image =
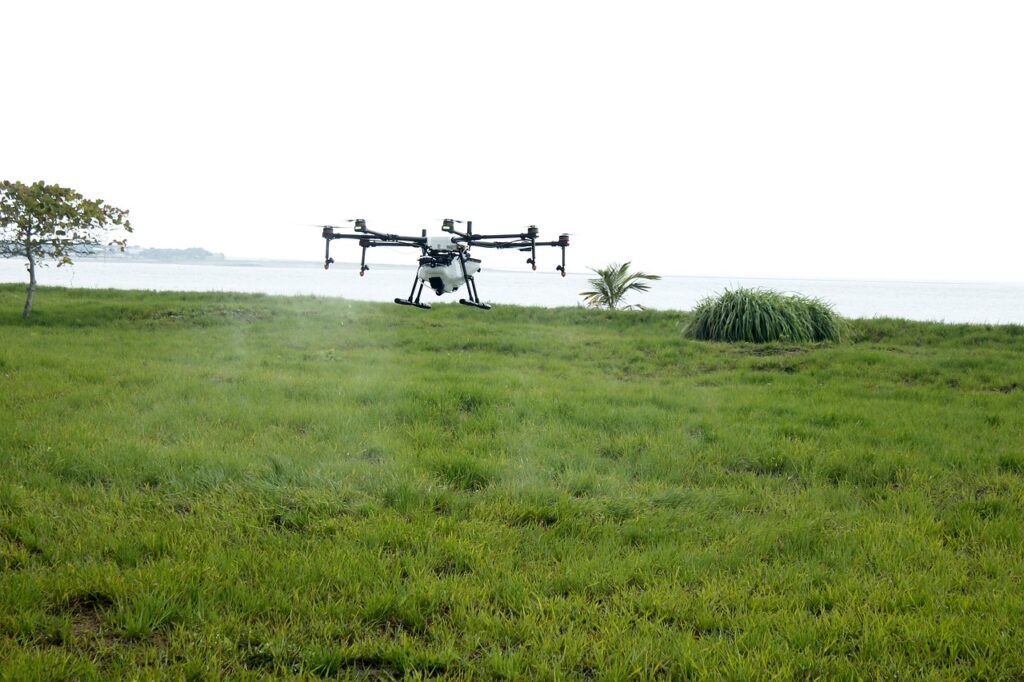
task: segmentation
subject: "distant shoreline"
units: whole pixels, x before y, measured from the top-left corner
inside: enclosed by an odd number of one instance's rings
[[[274,295],[305,295],[342,296],[354,300],[393,301],[394,296],[408,292],[416,264],[373,264],[366,277],[358,277],[358,263],[337,263],[326,273],[322,261],[243,259],[208,260],[102,257],[76,259],[75,267],[46,267],[39,274],[39,285],[147,290],[256,292]],[[766,288],[817,297],[830,302],[845,317],[895,317],[907,319],[989,324],[1024,324],[1024,285],[1012,283],[944,283],[852,280],[743,278],[666,275],[651,291],[634,301],[655,309],[690,310],[707,296],[738,287]],[[588,273],[570,273],[565,280],[552,271],[528,272],[487,268],[481,279],[481,294],[492,303],[548,307],[573,306],[579,303],[578,292],[587,288]],[[27,279],[23,263],[14,258],[0,260],[0,281],[20,284]]]
[[[726,274],[663,274],[662,279],[715,280],[755,280],[871,284],[884,284],[888,283],[909,284],[1024,286],[1024,280],[955,280],[900,278],[853,278],[849,277],[773,276]],[[105,262],[199,265],[241,267],[323,268],[323,260],[265,259],[224,257],[219,259],[157,258],[99,254],[79,258],[83,260]],[[373,263],[370,270],[414,270],[416,265]],[[359,268],[359,262],[338,261],[332,264],[332,268]],[[529,271],[495,267],[487,267],[487,271],[515,273]],[[590,271],[568,270],[567,275],[594,276]],[[539,271],[535,274],[558,274]]]

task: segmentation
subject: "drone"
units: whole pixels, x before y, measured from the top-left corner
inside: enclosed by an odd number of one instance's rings
[[[421,301],[424,286],[428,286],[439,296],[456,291],[465,284],[469,297],[460,299],[458,303],[486,310],[492,307],[480,301],[474,277],[480,270],[481,261],[470,256],[471,248],[512,249],[531,253],[526,262],[536,271],[536,247],[561,247],[561,264],[555,268],[565,278],[565,250],[569,245],[569,234],[561,234],[557,241],[537,242],[539,231],[535,225],[528,226],[525,232],[516,234],[473,234],[472,221],[466,221],[464,233],[455,227],[464,223],[450,218],[442,221],[442,230],[446,235],[428,237],[425,228],[420,236],[405,236],[369,230],[365,219],[348,220],[353,226],[320,225],[326,243],[324,269],[328,269],[334,260],[330,255],[330,243],[336,239],[357,239],[362,252],[359,274],[361,278],[369,268],[366,264],[366,249],[380,247],[407,247],[420,249],[417,268],[411,292],[407,298],[394,298],[395,303],[429,310],[430,304]],[[335,233],[350,226],[357,234]]]

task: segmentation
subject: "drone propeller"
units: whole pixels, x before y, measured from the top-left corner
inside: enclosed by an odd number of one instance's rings
[[[354,224],[345,225],[319,224],[304,224],[308,227],[329,228],[336,230],[341,230],[354,229],[357,231],[364,231],[366,228],[366,219],[349,219],[343,222]]]
[[[446,219],[442,219],[442,231],[449,232],[455,231],[455,224],[462,224],[464,221],[448,218],[444,218]]]

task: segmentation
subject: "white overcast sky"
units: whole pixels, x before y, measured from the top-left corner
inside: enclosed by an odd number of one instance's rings
[[[317,230],[304,225],[365,216],[376,229],[413,234],[447,216],[474,219],[476,231],[516,229],[535,222],[544,238],[571,231],[570,271],[622,260],[661,274],[1024,281],[1024,3],[983,1],[587,2],[28,2],[0,4],[2,64],[0,179],[58,182],[130,210],[138,246],[199,246],[235,257],[317,259],[323,248]],[[493,267],[516,267],[521,253],[485,254]],[[541,256],[541,268],[554,269],[555,250]],[[358,260],[355,246],[338,253],[339,260]]]

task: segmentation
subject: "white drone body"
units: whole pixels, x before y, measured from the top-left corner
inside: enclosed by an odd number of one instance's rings
[[[444,258],[434,258],[433,262],[421,263],[427,259],[422,258],[417,273],[418,280],[435,291],[437,295],[454,292],[466,283],[466,276],[471,277],[479,272],[481,261],[463,254],[464,270],[459,258],[459,251],[465,251],[463,246],[453,242],[452,237],[447,235],[438,237],[427,237],[427,247],[429,251],[449,255],[450,262],[444,265]]]

